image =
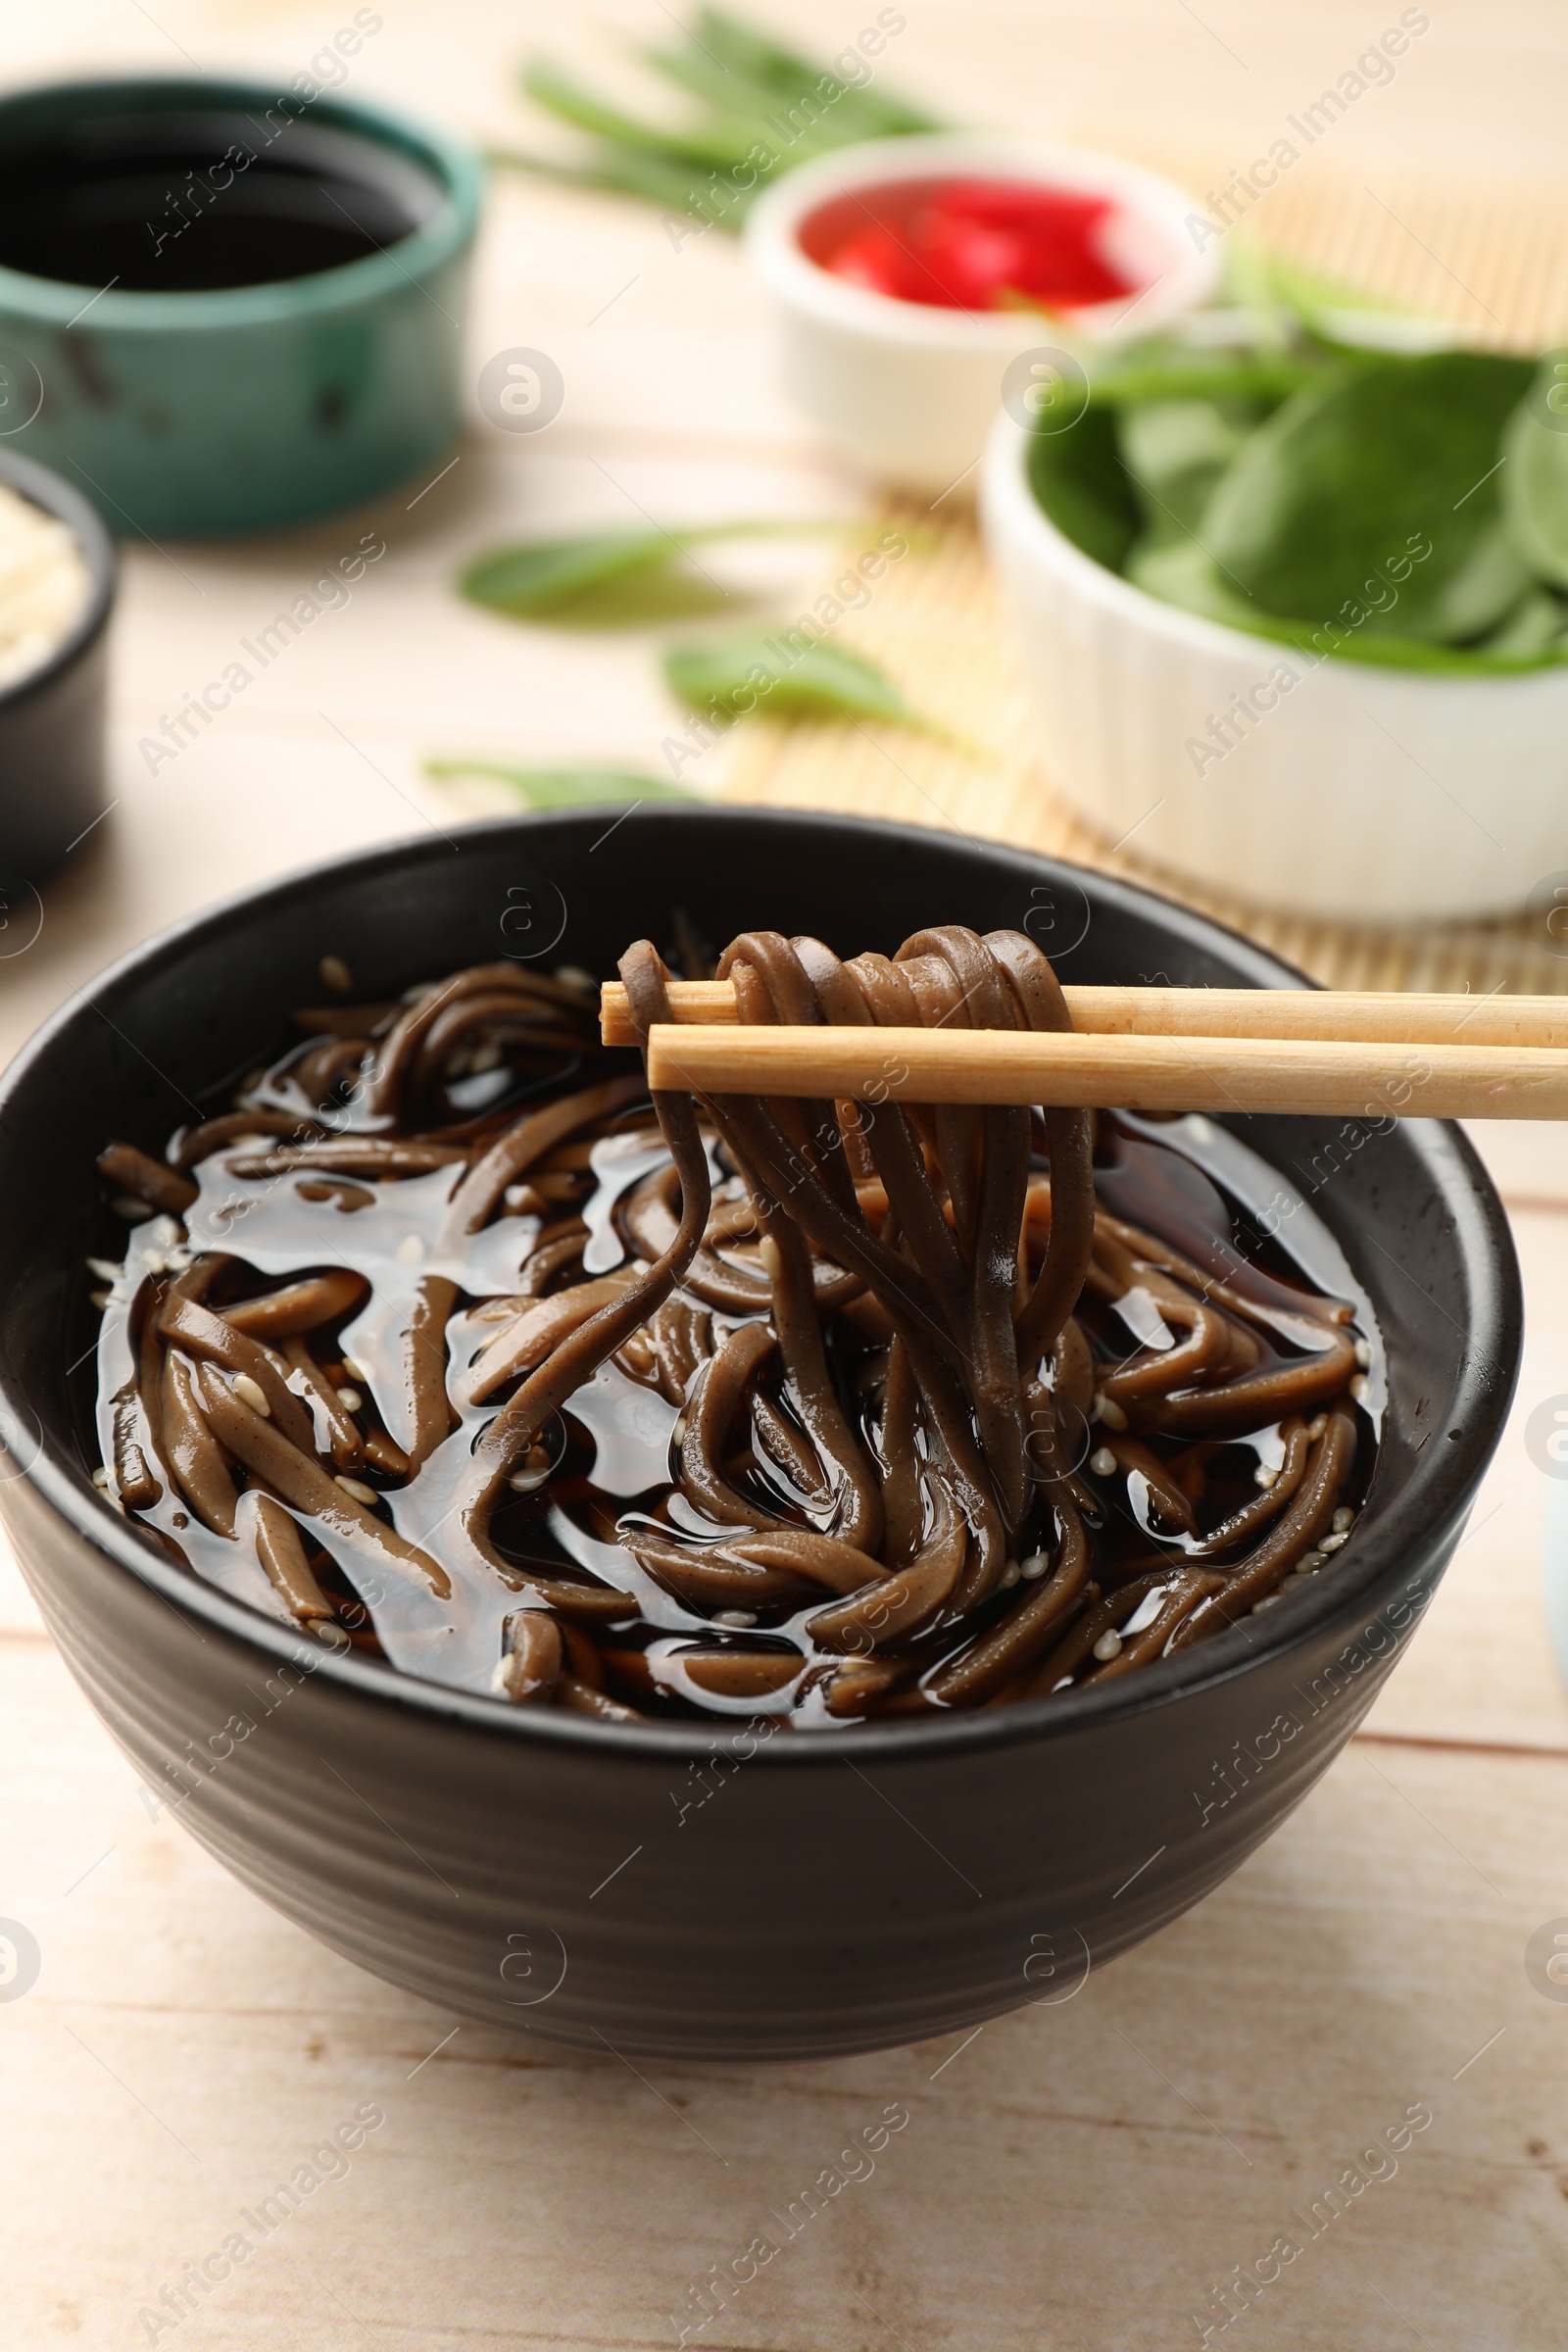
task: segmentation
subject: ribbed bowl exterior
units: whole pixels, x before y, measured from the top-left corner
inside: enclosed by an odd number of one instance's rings
[[[1426,1123],[1372,1137],[1340,1162],[1318,1204],[1376,1301],[1389,1347],[1391,1400],[1376,1492],[1337,1575],[1200,1649],[1092,1692],[926,1725],[799,1736],[753,1727],[613,1727],[444,1690],[331,1652],[200,1584],[141,1542],[92,1489],[62,1369],[75,1348],[71,1269],[97,1230],[92,1151],[113,1133],[152,1146],[177,1115],[177,1089],[201,1096],[277,1036],[328,948],[377,991],[496,951],[519,903],[566,911],[548,956],[603,970],[639,930],[662,939],[675,905],[710,938],[760,923],[883,948],[942,915],[987,928],[1081,906],[1085,928],[1059,958],[1069,980],[1122,981],[1157,964],[1179,982],[1283,983],[1287,968],[1188,912],[1100,877],[932,834],[803,816],[677,810],[637,817],[605,843],[602,815],[522,820],[361,856],[255,893],[152,944],[95,984],[92,1003],[60,1015],[0,1082],[0,1178],[14,1212],[0,1232],[0,1514],[70,1668],[150,1788],[247,1885],[327,1945],[463,2015],[629,2056],[783,2060],[906,2042],[1039,2000],[1070,2000],[1086,1976],[1213,1888],[1299,1801],[1349,1735],[1427,1603],[1507,1410],[1520,1338],[1517,1277],[1501,1210],[1462,1136]],[[1237,1121],[1266,1157],[1324,1148],[1312,1122]],[[34,1146],[42,1117],[55,1125],[47,1165]]]

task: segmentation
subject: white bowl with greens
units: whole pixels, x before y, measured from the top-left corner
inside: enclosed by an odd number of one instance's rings
[[[1045,774],[1097,831],[1176,874],[1258,904],[1314,916],[1389,923],[1503,912],[1524,906],[1535,884],[1568,860],[1568,365],[1467,351],[1376,348],[1348,336],[1399,336],[1401,323],[1221,311],[1095,368],[1073,414],[1054,433],[999,424],[987,454],[981,512],[1041,709]]]

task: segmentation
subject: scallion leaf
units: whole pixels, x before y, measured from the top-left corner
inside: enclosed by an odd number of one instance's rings
[[[679,43],[644,49],[643,61],[699,104],[683,125],[644,121],[597,97],[547,59],[535,59],[524,72],[523,86],[535,101],[592,141],[582,162],[558,163],[514,151],[496,154],[497,163],[637,196],[726,228],[737,228],[760,186],[794,167],[838,145],[943,128],[943,123],[870,79],[858,81],[783,47],[717,10],[707,9]]]

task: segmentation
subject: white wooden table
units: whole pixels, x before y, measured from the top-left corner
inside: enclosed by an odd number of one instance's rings
[[[0,2344],[9,2352],[177,2343],[198,2352],[653,2345],[923,2352],[1149,2352],[1229,2336],[1214,2290],[1285,2236],[1302,2248],[1235,2326],[1255,2348],[1536,2352],[1562,2344],[1568,2300],[1568,2011],[1526,1981],[1526,1940],[1568,1910],[1568,1705],[1547,1649],[1538,1560],[1549,1485],[1524,1453],[1523,1418],[1568,1385],[1568,1174],[1556,1135],[1494,1130],[1484,1139],[1513,1211],[1530,1304],[1521,1402],[1450,1576],[1362,1735],[1286,1829],[1205,1904],[1058,2008],[1037,2008],[929,2048],[776,2071],[628,2068],[463,2025],[321,1951],[226,1877],[138,1787],[56,1658],[14,1568],[0,1570],[0,1917],[23,1922],[42,1953],[36,1984],[0,2008]],[[444,481],[277,540],[217,548],[128,546],[116,640],[116,809],[48,889],[41,937],[0,969],[0,1052],[121,948],[218,895],[291,864],[475,808],[422,777],[430,754],[649,762],[670,719],[645,642],[526,632],[461,606],[449,587],[456,561],[485,539],[604,518],[856,512],[865,493],[825,460],[766,388],[739,257],[715,234],[674,251],[652,214],[515,185],[500,190],[484,238],[472,364],[518,342],[550,349],[569,383],[560,423],[528,442],[477,425]],[[914,0],[886,69],[948,113],[1114,143],[1210,185],[1348,65],[1383,22],[1343,4],[1312,13],[1129,0],[1089,12]],[[1497,14],[1466,0],[1434,26],[1310,171],[1441,223],[1453,163],[1562,221],[1563,19],[1540,0]],[[17,80],[67,66],[259,63],[288,78],[349,12],[259,0],[13,0],[2,64]],[[356,83],[500,138],[519,130],[505,75],[536,40],[605,55],[591,23],[523,0],[389,0]],[[136,740],[365,527],[382,530],[388,555],[196,748],[150,775]],[[701,2330],[693,2295],[893,2101],[910,2118],[878,2158]],[[385,2115],[360,2151],[265,2238],[242,2218],[362,2106]],[[1309,2210],[1378,2134],[1422,2101],[1433,2121],[1315,2231]],[[1508,278],[1506,237],[1459,250],[1432,231],[1433,260],[1489,293]],[[791,12],[796,36],[839,48],[863,19],[816,0]],[[172,2291],[239,2230],[255,2250],[210,2290]],[[627,3],[612,22],[659,38],[669,11]]]

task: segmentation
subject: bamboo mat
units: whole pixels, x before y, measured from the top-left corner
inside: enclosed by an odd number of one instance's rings
[[[1145,883],[1225,921],[1334,988],[1568,993],[1568,960],[1544,947],[1527,919],[1380,929],[1291,918],[1178,880],[1099,838],[1050,791],[1050,745],[1027,698],[1002,599],[981,546],[971,509],[936,509],[895,504],[887,515],[911,537],[911,553],[878,583],[870,606],[835,624],[834,641],[880,663],[917,706],[980,757],[900,730],[837,721],[744,720],[735,730],[722,797],[747,803],[838,810],[941,827],[1054,856]],[[1267,215],[1268,243],[1299,264],[1454,321],[1477,341],[1539,348],[1568,339],[1568,211],[1560,181],[1537,189],[1382,173],[1377,195],[1349,172],[1274,190]],[[1140,156],[1196,189],[1224,182],[1219,160],[1187,154]]]

